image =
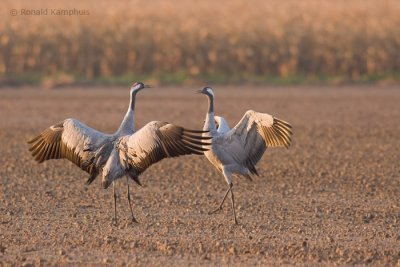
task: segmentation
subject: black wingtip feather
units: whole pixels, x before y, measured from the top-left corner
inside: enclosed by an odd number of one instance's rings
[[[86,185],[90,185],[96,178],[98,174],[97,172],[92,172],[89,177],[85,183]]]
[[[143,186],[140,180],[139,181],[139,177],[135,175],[133,176],[134,175],[129,175],[127,176],[131,179],[137,184],[142,187],[143,187]]]
[[[184,132],[199,133],[208,133],[209,131],[198,130],[184,129],[183,130]]]
[[[212,139],[212,136],[206,136],[194,135],[185,133],[184,136],[199,140],[208,140]]]

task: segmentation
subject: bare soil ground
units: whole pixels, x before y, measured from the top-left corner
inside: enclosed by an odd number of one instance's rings
[[[241,178],[234,179],[239,225],[233,225],[229,201],[220,214],[208,215],[208,211],[216,207],[227,187],[223,178],[203,156],[190,156],[165,160],[153,166],[141,176],[142,188],[132,184],[134,211],[140,223],[132,225],[126,197],[126,180],[118,181],[119,226],[112,226],[113,206],[112,189],[102,190],[99,178],[90,186],[83,185],[88,175],[66,160],[49,161],[39,165],[30,156],[26,142],[47,127],[69,117],[73,117],[99,130],[111,133],[117,128],[127,108],[129,97],[129,89],[78,88],[49,91],[30,89],[0,89],[0,265],[147,265],[163,266],[190,265],[354,265],[400,265],[400,259],[400,122],[400,90],[391,87],[291,88],[247,87],[228,87],[216,86],[216,113],[225,117],[232,128],[248,109],[266,112],[292,123],[294,131],[294,142],[290,149],[268,149],[257,166],[260,174],[251,182]],[[136,113],[136,125],[140,127],[151,120],[164,120],[192,128],[201,129],[206,109],[206,97],[193,93],[196,87],[151,89],[140,93],[137,98]]]

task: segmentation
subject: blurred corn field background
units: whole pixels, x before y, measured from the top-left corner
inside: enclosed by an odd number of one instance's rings
[[[199,79],[219,82],[252,81],[268,81],[272,79],[295,81],[320,79],[353,81],[396,80],[400,71],[400,0],[337,0],[333,1],[311,0],[240,0],[218,1],[213,0],[191,1],[184,0],[120,1],[51,1],[47,0],[27,1],[3,0],[0,4],[2,12],[0,27],[0,80],[2,84],[23,82],[44,84],[53,82],[70,83],[85,81],[124,82],[138,77],[156,82],[181,82]],[[88,15],[50,15],[50,9],[65,9],[88,10]],[[49,15],[21,15],[21,9],[47,9]],[[19,11],[15,17],[9,13],[12,9]]]

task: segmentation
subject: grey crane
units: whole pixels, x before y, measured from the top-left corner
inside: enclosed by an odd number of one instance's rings
[[[136,94],[143,89],[151,87],[140,82],[132,84],[130,91],[130,101],[128,109],[117,131],[113,134],[106,134],[91,128],[75,119],[69,118],[46,129],[39,135],[28,142],[31,146],[29,149],[37,162],[41,163],[47,160],[66,158],[88,173],[89,177],[86,182],[87,185],[91,184],[96,178],[101,171],[112,151],[115,141],[120,137],[125,135],[134,133],[134,115]],[[128,182],[128,201],[130,206],[129,180]],[[116,206],[116,194],[114,185],[114,206]],[[135,177],[131,177],[136,183],[140,184],[140,181]]]
[[[233,190],[232,174],[241,175],[252,181],[251,175],[259,175],[255,166],[263,155],[267,147],[278,147],[283,146],[287,148],[290,146],[292,133],[290,124],[284,121],[265,113],[260,113],[249,109],[234,128],[230,129],[225,119],[214,115],[214,94],[211,87],[205,87],[197,92],[207,95],[208,101],[208,110],[203,130],[210,132],[203,135],[211,135],[212,139],[212,144],[209,151],[204,152],[206,157],[223,175],[228,185],[228,189],[225,194],[218,208],[210,212],[210,214],[220,211],[225,200],[229,192],[231,193],[231,202],[235,225],[237,223]]]
[[[114,201],[114,220],[117,224],[117,217],[115,181],[125,175],[127,178],[128,200],[133,222],[138,222],[133,214],[129,190],[129,177],[141,186],[138,176],[150,166],[166,157],[175,157],[190,154],[201,154],[208,149],[204,147],[211,144],[204,141],[211,138],[202,136],[204,131],[189,130],[169,123],[155,121],[151,122],[135,133],[133,117],[136,92],[148,87],[142,83],[135,83],[131,89],[131,96],[129,108],[119,129],[112,135],[102,133],[87,126],[75,119],[67,119],[44,130],[40,135],[29,141],[32,156],[40,163],[46,160],[66,158],[91,175],[86,183],[90,184],[100,173],[102,177],[103,188],[107,188],[112,182]]]

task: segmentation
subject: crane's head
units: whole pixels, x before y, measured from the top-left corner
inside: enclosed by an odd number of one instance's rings
[[[135,82],[131,87],[131,92],[137,92],[145,88],[151,88],[151,86],[143,84],[142,82]]]
[[[207,86],[208,87],[201,88],[203,89],[196,91],[199,93],[205,94],[206,95],[210,97],[214,97],[214,94],[212,88]]]

